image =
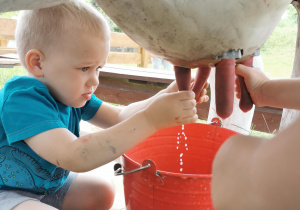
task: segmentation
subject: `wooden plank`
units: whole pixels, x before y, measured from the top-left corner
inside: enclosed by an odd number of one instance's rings
[[[18,59],[14,59],[0,58],[0,68],[13,68],[15,66],[20,66],[20,61]]]
[[[161,71],[153,69],[144,68],[136,67],[124,66],[111,64],[107,64],[103,69],[102,68],[99,75],[104,76],[116,78],[122,78],[134,80],[144,81],[151,82],[155,82],[169,84],[175,80],[175,77],[174,72],[165,71]]]
[[[19,60],[19,58],[17,54],[13,53],[9,53],[5,54],[0,54],[0,58],[13,59]]]
[[[6,47],[8,43],[8,40],[5,40],[4,36],[3,39],[1,35],[0,36],[0,47]]]
[[[6,18],[2,18],[1,16],[0,21],[0,27],[1,35],[1,39],[8,40],[14,40],[14,35],[17,21],[15,20],[17,19]]]
[[[142,67],[147,68],[148,66],[148,64],[150,60],[150,55],[145,49],[141,48],[141,63],[140,67]]]
[[[17,52],[16,48],[12,48],[0,47],[0,55],[7,54],[16,54]]]
[[[138,48],[139,46],[138,44],[131,39],[125,34],[123,33],[111,32],[111,37],[110,46],[123,47],[127,47]]]
[[[108,58],[107,63],[118,64],[137,64],[141,63],[141,55],[136,53],[132,53],[114,52],[110,52]]]

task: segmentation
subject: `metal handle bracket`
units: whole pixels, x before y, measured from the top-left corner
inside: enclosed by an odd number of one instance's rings
[[[114,166],[114,172],[115,176],[124,175],[132,173],[146,169],[150,167],[150,164],[148,164],[144,166],[142,166],[138,168],[134,169],[130,171],[123,172],[122,167],[123,166],[119,163],[116,163]]]

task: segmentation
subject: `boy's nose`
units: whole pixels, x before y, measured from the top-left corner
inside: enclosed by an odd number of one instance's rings
[[[93,73],[95,74],[90,75],[90,77],[87,83],[88,86],[98,86],[99,84],[99,74],[97,73]]]

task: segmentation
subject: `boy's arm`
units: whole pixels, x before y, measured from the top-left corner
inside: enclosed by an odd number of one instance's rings
[[[145,100],[136,102],[123,107],[117,106],[116,106],[103,102],[100,108],[95,115],[90,121],[88,122],[99,127],[104,128],[108,128],[125,120],[139,111],[145,109],[151,102],[152,101],[156,99],[157,97],[165,92],[165,90],[162,90],[155,95]]]
[[[91,170],[113,160],[145,139],[155,132],[160,129],[177,125],[191,123],[196,121],[198,117],[196,113],[194,94],[192,91],[183,91],[175,93],[162,94],[155,99],[145,108],[133,114],[127,119],[107,129],[84,136],[78,138],[66,129],[62,128],[53,129],[39,134],[25,140],[26,142],[35,152],[48,161],[58,166],[69,170],[78,172]],[[100,106],[99,113],[108,110],[100,110],[104,107]]]
[[[231,209],[229,210],[241,209],[250,210],[254,209],[258,210],[271,209],[299,209],[300,203],[299,197],[300,191],[300,182],[299,184],[300,169],[299,165],[300,155],[299,151],[300,145],[299,137],[300,135],[300,118],[294,124],[280,133],[272,139],[268,140],[246,136],[236,136],[232,137],[223,144],[215,157],[213,165],[212,194],[213,202],[216,210]]]
[[[93,124],[102,128],[107,128],[120,122],[121,122],[126,119],[133,115],[137,112],[146,108],[153,101],[157,98],[163,94],[168,93],[173,93],[178,92],[178,89],[176,81],[173,81],[167,88],[160,91],[156,94],[148,99],[136,102],[124,107],[120,107],[114,106],[104,102],[101,106],[101,108],[96,114],[89,122]],[[206,94],[206,88],[208,87],[208,83],[206,83],[204,89],[201,94],[201,97],[197,103],[207,102],[209,98]],[[193,78],[192,81],[193,83]],[[193,84],[192,82],[191,85]]]
[[[289,79],[273,80],[269,80],[259,69],[248,67],[240,64],[236,66],[236,74],[243,76],[248,90],[255,105],[258,106],[268,106],[282,108],[296,109],[300,109],[300,96],[297,90],[300,90],[300,79]],[[239,85],[237,81],[237,97],[240,98]]]

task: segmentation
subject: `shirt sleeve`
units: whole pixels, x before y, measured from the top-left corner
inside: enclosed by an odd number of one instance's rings
[[[60,118],[59,110],[55,101],[51,96],[46,88],[39,88],[33,87],[26,90],[15,91],[9,95],[4,103],[1,117],[2,119],[3,125],[7,138],[9,144],[25,139],[48,130],[60,127],[66,127]]]
[[[81,116],[83,120],[87,121],[93,118],[96,113],[102,104],[104,102],[98,98],[93,94],[91,100],[89,100],[85,106],[81,109],[82,114]]]

